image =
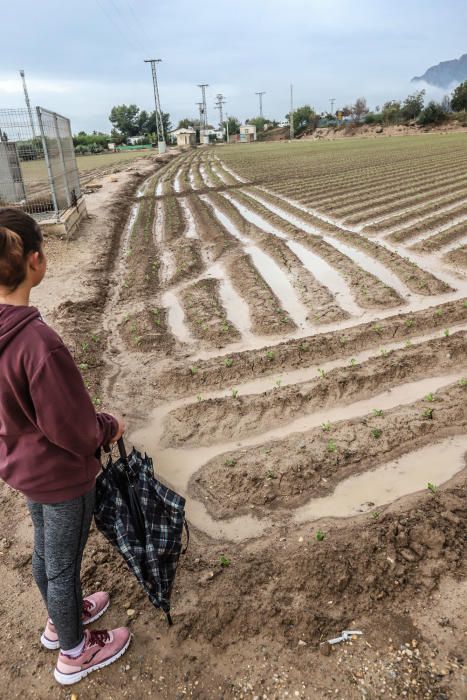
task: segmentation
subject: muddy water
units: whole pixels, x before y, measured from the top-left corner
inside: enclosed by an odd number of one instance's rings
[[[427,228],[424,232],[412,237],[406,241],[405,240],[403,244],[411,246],[416,244],[435,235],[443,232],[451,228],[459,225],[465,223],[467,228],[466,217],[465,215],[450,220],[447,222],[441,225],[431,229]]]
[[[185,198],[180,198],[179,201],[186,222],[186,226],[184,234],[187,238],[195,239],[199,238],[196,228],[195,220],[190,207],[188,203]]]
[[[180,193],[182,190],[181,178],[183,171],[181,167],[177,172],[174,179],[173,183],[175,192]]]
[[[331,495],[323,498],[312,499],[309,503],[294,512],[294,521],[301,523],[325,517],[349,517],[362,512],[373,511],[382,506],[406,495],[427,488],[427,484],[431,483],[437,486],[449,480],[465,467],[465,454],[467,450],[467,436],[458,436],[449,438],[438,443],[421,448],[389,462],[374,470],[350,478],[340,483]]]
[[[183,309],[175,292],[168,290],[162,296],[161,303],[167,310],[167,322],[171,332],[180,342],[189,343],[195,343],[194,339],[185,321],[185,315]]]
[[[401,209],[401,210],[380,216],[370,221],[366,221],[363,223],[356,226],[356,228],[361,229],[374,224],[378,224],[383,221],[388,220],[388,228],[378,233],[390,233],[400,229],[401,228],[406,228],[418,223],[434,215],[432,211],[427,214],[422,213],[425,203]],[[413,217],[409,222],[399,225],[391,226],[390,218],[413,212]],[[459,205],[467,203],[467,200],[460,200],[445,206],[441,205],[439,209],[436,213],[447,213],[451,210],[457,208]]]
[[[308,310],[299,298],[287,275],[273,259],[259,248],[251,243],[250,239],[243,235],[229,218],[222,212],[218,210],[208,197],[204,196],[200,198],[209,204],[218,220],[222,223],[228,232],[244,244],[245,253],[250,255],[257,270],[279,299],[284,309],[300,329],[310,328],[307,320]]]
[[[240,176],[223,162],[223,161],[219,160],[223,169],[235,178],[238,182],[246,183],[249,181],[248,180]]]
[[[251,321],[249,308],[244,299],[237,292],[234,288],[224,267],[219,261],[210,266],[207,277],[216,277],[220,282],[219,293],[222,304],[225,309],[228,320],[238,329],[242,336],[246,338],[251,337]]]
[[[146,451],[154,457],[155,471],[159,477],[188,498],[187,510],[189,519],[194,526],[214,537],[223,537],[236,541],[259,536],[270,523],[250,517],[242,517],[220,522],[213,519],[201,503],[189,498],[188,485],[191,478],[204,464],[218,455],[258,444],[258,436],[209,446],[190,449],[160,449],[164,428],[164,419],[168,412],[187,403],[182,399],[160,407],[152,412],[150,421],[140,429],[134,432],[131,437],[140,450]],[[401,384],[396,391],[387,391],[368,400],[359,401],[347,406],[335,408],[305,416],[262,434],[260,440],[262,444],[268,440],[288,438],[292,433],[307,431],[327,421],[334,422],[354,418],[368,413],[374,408],[388,410],[402,404],[410,403],[419,398],[459,379],[458,375],[450,375],[442,377],[434,377],[410,383]]]
[[[239,202],[237,199],[224,192],[224,196],[231,204],[235,206],[244,219],[253,224],[266,233],[272,234],[284,240],[288,240],[288,235],[273,225],[255,212],[246,207],[243,203]]]
[[[162,178],[160,178],[156,186],[155,193],[156,196],[159,196],[163,194],[163,191],[164,183]]]

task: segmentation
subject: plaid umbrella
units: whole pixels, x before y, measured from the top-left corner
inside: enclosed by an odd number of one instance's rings
[[[152,459],[134,449],[128,457],[122,439],[118,443],[120,457],[116,462],[110,457],[107,465],[97,479],[95,517],[97,527],[113,546],[117,548],[149,597],[154,606],[166,612],[168,623],[172,624],[170,612],[170,597],[180,555],[182,551],[182,536],[185,527],[188,541],[189,534],[184,511],[185,499],[160,483],[154,476]]]

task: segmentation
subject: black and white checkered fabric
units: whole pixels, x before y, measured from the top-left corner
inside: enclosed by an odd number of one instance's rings
[[[110,458],[107,466],[98,477],[96,485],[96,497],[95,520],[99,530],[119,551],[155,606],[162,609],[167,615],[170,625],[170,596],[182,548],[183,531],[186,526],[184,509],[185,499],[159,482],[154,476],[152,460],[147,455],[143,455],[133,448],[126,461],[120,457],[116,462]],[[144,535],[138,534],[138,522],[144,521]]]

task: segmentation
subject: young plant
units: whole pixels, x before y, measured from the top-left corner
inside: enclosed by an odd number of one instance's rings
[[[202,395],[197,395],[197,401],[200,402],[203,400]]]
[[[381,409],[373,409],[373,414],[378,417],[382,417],[384,415],[384,411]]]
[[[458,382],[459,386],[465,386],[467,384],[467,380],[464,378],[460,378]]]
[[[277,479],[277,477],[275,473],[271,469],[267,470],[266,477],[267,479],[271,479],[272,480]]]
[[[326,447],[328,451],[329,452],[333,453],[334,452],[337,450],[337,446],[334,440],[330,439],[332,440],[329,440]]]
[[[387,357],[389,353],[389,351],[383,348],[380,349],[380,353],[383,357]]]
[[[406,341],[405,346],[407,348],[411,347],[412,345],[412,343],[410,339]]]
[[[425,400],[429,402],[433,402],[435,399],[434,395],[431,391],[425,398]]]
[[[444,335],[445,337],[449,337],[450,334],[449,329],[446,328],[444,331]]]
[[[299,350],[302,352],[307,352],[309,350],[309,346],[305,343],[301,343],[299,346]]]
[[[231,367],[233,364],[233,359],[231,358],[226,358],[224,361],[224,365],[227,367]]]
[[[422,414],[423,418],[430,419],[430,421],[433,417],[433,410],[432,408],[428,408],[424,410]]]
[[[322,542],[325,538],[326,535],[325,534],[321,529],[318,529],[315,536],[317,541],[320,542]]]
[[[232,396],[235,400],[238,396],[238,392],[239,393],[237,389],[232,388],[231,392],[232,394]]]
[[[356,367],[358,364],[356,359],[355,358],[351,358],[350,362],[350,366],[352,367]]]
[[[227,458],[224,463],[226,465],[224,466],[232,467],[236,465],[237,464],[237,460],[233,458]]]
[[[405,322],[406,327],[410,328],[413,324],[413,319],[406,319]]]
[[[269,361],[273,361],[275,356],[273,351],[272,350],[268,350],[270,351],[267,351],[266,356]]]
[[[375,327],[374,325],[373,329],[376,333],[381,334],[383,329],[381,325],[379,324],[375,324]]]
[[[382,430],[378,428],[375,428],[371,430],[371,435],[372,433],[373,438],[378,439],[380,438],[382,434]]]
[[[378,519],[379,518],[381,513],[379,511],[375,511],[372,513],[372,517],[375,519]]]
[[[440,307],[440,309],[437,309],[435,313],[436,313],[437,316],[441,316],[443,315],[443,311]]]
[[[198,372],[199,371],[197,367],[196,366],[192,366],[191,368],[190,366],[190,371],[192,375],[196,375]]]
[[[427,484],[427,488],[431,493],[435,494],[437,492],[438,488],[437,486],[430,482]]]
[[[332,425],[330,421],[326,422],[321,424],[323,425],[321,426],[324,432],[330,432],[331,430]]]
[[[322,379],[323,378],[324,378],[326,374],[324,369],[320,368],[318,368],[317,371]]]
[[[219,562],[221,566],[225,568],[230,566],[231,562],[232,561],[228,558],[223,554],[222,554],[219,559]]]
[[[280,378],[276,380],[275,384],[277,387],[277,389],[278,387],[279,389],[282,384],[282,378],[281,380]]]

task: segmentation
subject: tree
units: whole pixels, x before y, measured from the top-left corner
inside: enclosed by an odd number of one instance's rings
[[[139,134],[140,130],[139,116],[140,110],[135,104],[127,105],[123,104],[118,106],[113,107],[109,116],[109,120],[114,128],[122,135],[126,138],[131,136],[135,136]]]
[[[420,114],[418,118],[418,123],[422,125],[439,124],[446,120],[448,116],[442,105],[433,101],[431,101]]]
[[[177,128],[178,129],[193,127],[196,124],[200,125],[199,124],[199,119],[195,119],[185,118],[179,121]]]
[[[416,119],[419,115],[423,109],[424,105],[425,89],[419,91],[407,96],[401,108],[401,115],[404,120],[408,121]]]
[[[401,119],[401,106],[399,101],[393,100],[384,103],[382,110],[382,116],[385,123],[391,124],[399,122]]]
[[[369,111],[365,97],[359,97],[356,101],[352,108],[352,113],[356,122],[360,122],[362,119]]]
[[[265,117],[255,117],[247,120],[246,123],[256,126],[257,132],[261,132],[264,131],[264,125],[269,122],[269,120],[264,118]]]
[[[455,88],[451,101],[451,106],[454,111],[459,112],[467,109],[467,80]]]
[[[228,124],[228,132],[230,136],[240,133],[240,122],[235,116],[230,116],[227,121],[222,122],[221,126],[226,132],[226,128]]]
[[[293,115],[293,121],[295,135],[310,126],[315,126],[318,118],[313,108],[309,105],[304,105],[294,110]],[[285,119],[290,120],[290,116],[291,115],[287,114]]]

